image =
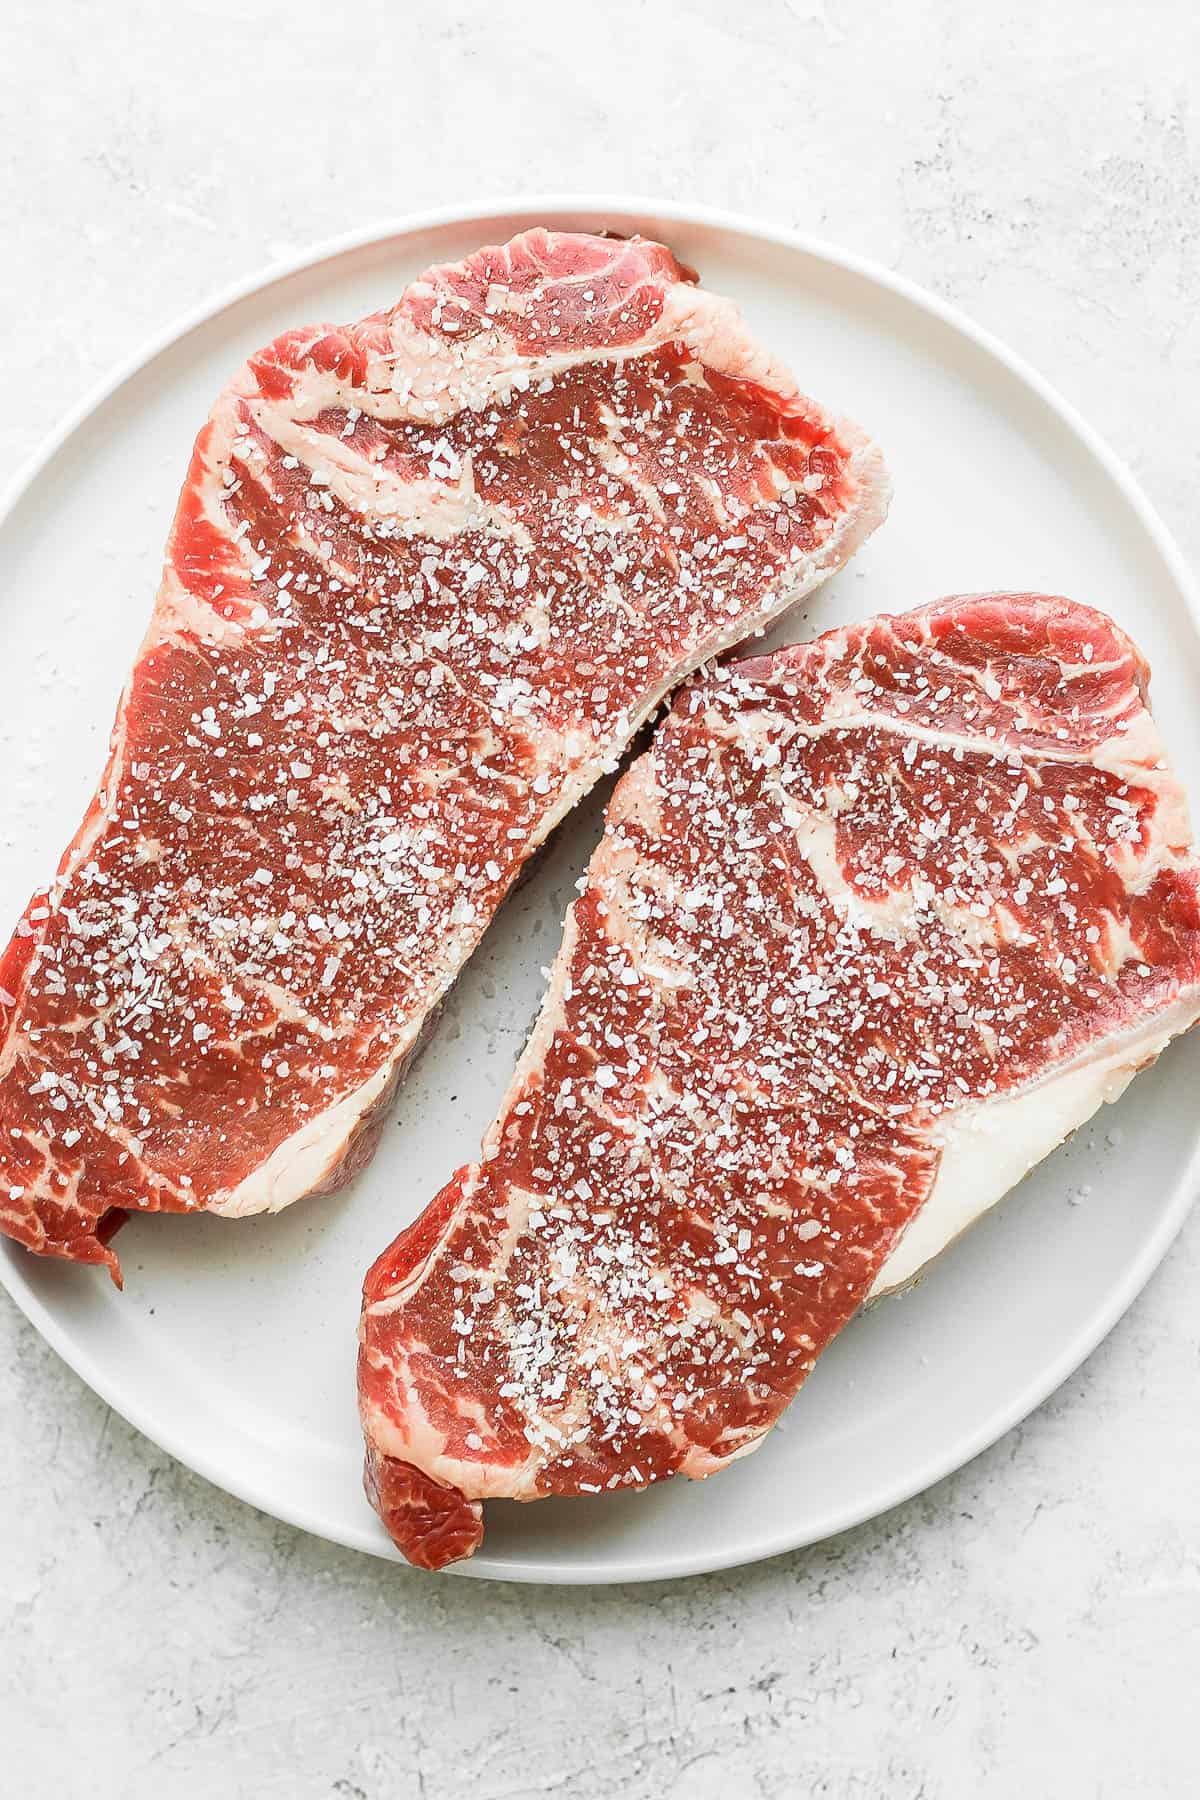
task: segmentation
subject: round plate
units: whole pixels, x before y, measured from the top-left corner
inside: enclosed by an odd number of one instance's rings
[[[28,469],[4,513],[0,662],[3,667],[0,919],[14,919],[74,831],[100,768],[114,703],[150,612],[165,537],[193,437],[221,385],[248,353],[291,324],[351,319],[392,301],[419,270],[536,223],[660,236],[716,290],[737,297],[755,330],[820,401],[861,421],[882,443],[896,484],[891,519],[786,633],[800,638],[852,618],[981,587],[1060,591],[1107,610],[1136,637],[1156,668],[1154,707],[1186,781],[1200,779],[1200,654],[1193,594],[1177,551],[1132,480],[1077,416],[1017,359],[944,305],[880,269],[800,237],[693,208],[555,199],[419,219],[332,246],[205,307],[90,398]],[[485,1547],[464,1572],[539,1581],[623,1581],[709,1571],[812,1542],[893,1506],[974,1456],[1043,1400],[1097,1344],[1144,1284],[1181,1223],[1198,1181],[1200,1035],[1181,1044],[942,1259],[915,1291],[866,1312],[832,1345],[785,1420],[757,1454],[708,1483],[675,1482],[644,1495],[488,1507]],[[361,1493],[353,1362],[360,1279],[375,1255],[478,1147],[534,1014],[569,892],[599,832],[599,797],[564,827],[543,864],[505,909],[450,1000],[431,1046],[408,1081],[372,1168],[345,1193],[250,1222],[139,1216],[120,1234],[125,1293],[93,1271],[37,1259],[2,1239],[0,1279],[49,1342],[116,1410],[190,1467],[261,1509],[352,1548],[395,1554]]]

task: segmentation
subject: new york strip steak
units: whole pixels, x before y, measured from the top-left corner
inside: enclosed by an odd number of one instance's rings
[[[1200,1014],[1200,893],[1183,797],[1145,704],[1146,669],[1132,644],[1102,615],[1054,597],[1003,595],[950,600],[696,677],[612,797],[605,833],[570,915],[544,1007],[485,1147],[379,1259],[366,1278],[359,1365],[368,1493],[404,1555],[428,1568],[471,1554],[482,1537],[481,1501],[637,1489],[677,1473],[703,1478],[754,1449],[863,1300],[903,1283]]]
[[[250,360],[220,398],[198,438],[170,538],[157,605],[118,713],[102,783],[48,890],[35,896],[0,962],[0,1228],[35,1251],[118,1267],[108,1239],[111,1209],[262,1212],[340,1182],[369,1156],[383,1104],[416,1042],[524,862],[621,749],[666,691],[701,661],[768,623],[840,565],[883,515],[887,490],[879,454],[858,430],[821,412],[747,332],[731,303],[706,293],[663,245],[535,230],[415,280],[394,308],[350,326],[290,331]]]

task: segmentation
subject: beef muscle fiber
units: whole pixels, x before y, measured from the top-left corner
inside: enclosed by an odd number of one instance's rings
[[[384,1103],[421,1031],[525,861],[679,677],[775,617],[836,568],[881,518],[887,494],[879,455],[861,433],[821,412],[747,332],[732,304],[706,293],[661,244],[534,231],[417,279],[393,309],[349,326],[290,331],[250,361],[221,396],[199,436],[174,523],[156,609],[118,712],[102,784],[48,891],[35,896],[0,962],[0,1227],[33,1250],[117,1267],[102,1221],[110,1209],[269,1211],[341,1181],[369,1156]]]
[[[1144,702],[1146,669],[1129,641],[1102,615],[1058,598],[1005,595],[952,599],[696,677],[614,794],[604,835],[570,915],[543,1010],[483,1151],[377,1261],[366,1279],[359,1363],[369,1492],[402,1552],[427,1568],[470,1553],[481,1539],[481,1500],[636,1489],[676,1473],[702,1478],[755,1448],[798,1390],[821,1351],[867,1297],[901,1284],[1200,1014],[1200,900],[1184,800]]]

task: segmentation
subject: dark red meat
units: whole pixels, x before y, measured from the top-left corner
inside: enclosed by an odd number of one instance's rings
[[[563,942],[543,1012],[483,1151],[374,1265],[365,1282],[359,1378],[371,1492],[423,1478],[420,1509],[380,1508],[401,1551],[429,1567],[476,1546],[463,1509],[494,1496],[591,1495],[719,1470],[760,1443],[831,1340],[873,1290],[891,1283],[910,1222],[940,1223],[935,1249],[959,1228],[964,1147],[990,1116],[1007,1124],[972,1165],[978,1211],[1200,1014],[1200,896],[1183,799],[1144,703],[1145,669],[1132,645],[1101,615],[1057,598],[1014,595],[960,599],[833,632],[812,643],[708,673],[685,688],[651,748],[622,780]],[[1039,1117],[1011,1109],[1037,1095]]]
[[[748,335],[730,304],[705,293],[662,245],[534,231],[417,279],[393,309],[352,325],[291,331],[254,357],[221,397],[199,436],[169,542],[158,606],[119,710],[102,785],[48,892],[36,895],[0,963],[0,1228],[35,1251],[118,1266],[101,1221],[113,1208],[253,1213],[338,1183],[369,1154],[382,1106],[421,1031],[525,861],[675,681],[702,659],[767,622],[840,564],[881,515],[886,496],[878,455],[859,433],[815,408]]]

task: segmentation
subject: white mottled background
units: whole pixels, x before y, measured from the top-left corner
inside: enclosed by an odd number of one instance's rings
[[[17,1796],[203,1800],[495,1800],[515,1796],[845,1796],[849,1800],[1190,1796],[1196,1792],[1195,1679],[1200,1642],[1199,1219],[1110,1341],[1029,1424],[925,1497],[829,1545],[741,1573],[637,1590],[555,1591],[422,1578],[277,1526],[185,1472],[106,1411],[0,1296],[0,1791]],[[85,387],[202,295],[314,240],[412,209],[524,189],[632,190],[740,209],[842,241],[957,301],[1047,372],[1131,461],[1194,561],[1200,556],[1200,19],[1190,0],[1062,0],[984,6],[972,0],[737,0],[455,3],[9,0],[0,12],[2,478]]]

